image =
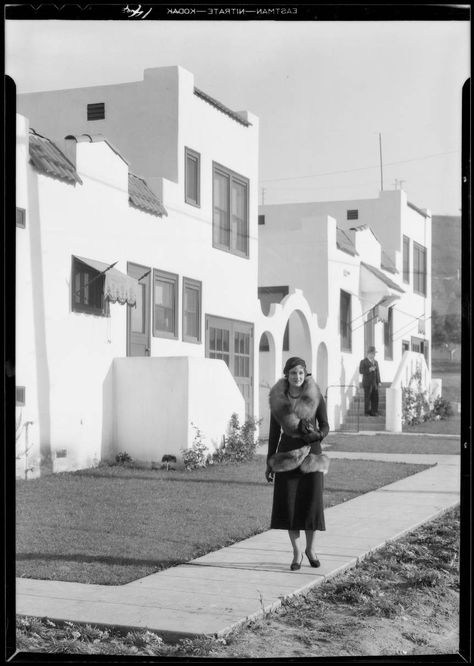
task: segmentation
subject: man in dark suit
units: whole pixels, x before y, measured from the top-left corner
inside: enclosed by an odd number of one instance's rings
[[[368,348],[366,357],[360,362],[359,371],[362,376],[362,384],[364,391],[365,415],[376,416],[378,415],[378,402],[379,398],[378,391],[380,383],[380,376],[378,364],[375,358],[376,351],[375,347],[372,346]]]

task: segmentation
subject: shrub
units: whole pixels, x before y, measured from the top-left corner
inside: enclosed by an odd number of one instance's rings
[[[421,381],[421,373],[418,369],[412,376],[407,387],[402,387],[402,424],[415,425],[423,422],[429,418],[430,408],[429,402],[427,396],[427,392],[422,390]]]
[[[192,423],[190,424],[195,430],[195,435],[191,447],[183,450],[183,462],[186,470],[188,471],[199,468],[206,467],[209,454],[206,446],[203,441],[203,435],[199,428]]]
[[[435,418],[438,417],[443,420],[452,417],[454,412],[451,403],[444,398],[440,396],[435,399],[431,413]]]
[[[123,452],[119,452],[115,457],[115,462],[120,465],[124,465],[132,463],[133,461],[132,457],[126,452],[125,451]]]
[[[233,462],[241,462],[253,460],[258,443],[255,433],[259,422],[252,418],[248,418],[241,427],[237,413],[233,413],[230,422],[230,432],[225,441],[224,453],[222,455],[224,461]]]

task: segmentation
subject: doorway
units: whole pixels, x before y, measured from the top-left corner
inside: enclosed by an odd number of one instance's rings
[[[151,279],[151,268],[135,264],[129,262],[127,265],[127,274],[139,280],[138,284],[137,299],[135,307],[128,306],[127,321],[127,356],[150,356],[150,331],[151,309],[150,289]]]

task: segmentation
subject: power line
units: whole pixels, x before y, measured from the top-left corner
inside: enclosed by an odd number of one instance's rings
[[[324,172],[316,174],[300,176],[286,177],[267,179],[262,179],[261,182],[272,182],[288,180],[293,180],[339,174],[346,173],[351,173],[359,171],[374,169],[379,169],[381,165],[375,165],[371,166],[363,167],[353,169],[341,170],[329,172]],[[386,163],[385,166],[390,166],[412,162],[455,153],[459,153],[459,149],[440,153],[432,154],[414,158]]]

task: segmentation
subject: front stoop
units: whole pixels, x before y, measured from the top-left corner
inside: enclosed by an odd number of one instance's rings
[[[386,411],[386,389],[390,387],[390,383],[383,383],[379,390],[379,415],[375,417],[369,416],[365,416],[364,411],[364,395],[363,388],[359,387],[357,395],[352,398],[350,406],[345,415],[344,420],[337,432],[344,432],[375,431],[386,431],[385,417]]]

